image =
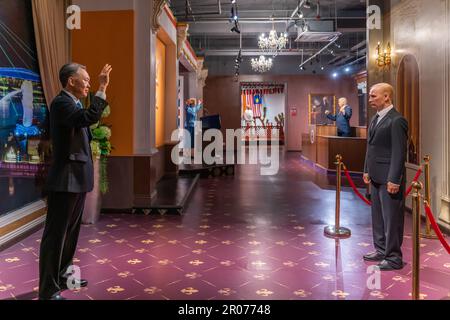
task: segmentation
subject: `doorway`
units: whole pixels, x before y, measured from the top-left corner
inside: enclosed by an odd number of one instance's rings
[[[420,148],[420,98],[419,75],[419,69],[418,64],[414,56],[410,55],[405,55],[401,61],[397,75],[397,105],[399,112],[407,119],[409,128],[408,137],[407,162],[408,163],[419,165],[421,157]]]

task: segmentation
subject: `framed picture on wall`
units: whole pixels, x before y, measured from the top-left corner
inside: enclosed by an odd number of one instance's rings
[[[323,125],[332,124],[332,121],[326,117],[325,111],[327,110],[334,114],[336,109],[336,98],[334,94],[324,94],[310,93],[309,96],[309,124]]]

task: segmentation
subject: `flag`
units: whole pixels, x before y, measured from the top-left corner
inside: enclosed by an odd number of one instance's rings
[[[242,114],[244,114],[247,107],[247,101],[246,97],[245,90],[242,90],[241,93],[241,102],[242,110]]]
[[[252,106],[254,117],[260,118],[262,116],[261,112],[262,100],[262,95],[261,95],[258,93],[253,96],[253,104]]]
[[[251,106],[250,97],[250,91],[248,90],[245,91],[246,102],[246,106]]]

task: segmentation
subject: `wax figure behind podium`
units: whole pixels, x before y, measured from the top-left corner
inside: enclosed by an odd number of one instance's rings
[[[99,76],[99,89],[89,108],[84,109],[79,99],[84,98],[88,95],[90,86],[90,79],[85,67],[71,62],[60,69],[60,80],[64,90],[59,93],[52,102],[50,108],[50,134],[53,149],[52,160],[47,183],[48,197],[48,208],[45,225],[40,248],[39,274],[39,299],[63,300],[60,291],[65,289],[69,286],[80,287],[88,285],[86,280],[78,279],[69,283],[68,269],[72,264],[72,260],[76,249],[86,193],[93,189],[93,165],[90,144],[91,137],[89,126],[99,121],[104,109],[108,104],[106,100],[106,92],[109,82],[109,76],[112,69],[110,65],[105,65]]]
[[[337,136],[350,137],[351,135],[351,130],[349,121],[352,115],[352,111],[351,107],[347,105],[347,99],[343,97],[338,100],[338,103],[340,108],[338,112],[333,116],[328,110],[325,111],[327,118],[333,121],[336,121],[337,131]]]
[[[376,251],[363,256],[365,261],[381,261],[378,265],[381,270],[401,269],[403,266],[401,246],[403,240],[404,214],[405,167],[408,125],[407,120],[392,106],[393,89],[391,85],[384,83],[378,83],[371,88],[369,96],[369,105],[376,109],[377,113],[370,122],[366,157],[365,161],[364,178],[365,183],[371,184],[372,216],[373,240]]]

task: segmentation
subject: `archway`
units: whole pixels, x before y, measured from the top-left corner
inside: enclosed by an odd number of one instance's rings
[[[414,56],[410,55],[407,55],[402,58],[397,75],[397,91],[396,104],[398,109],[407,120],[409,125],[407,157],[407,162],[418,165],[420,162],[420,103],[419,70],[418,64]]]

